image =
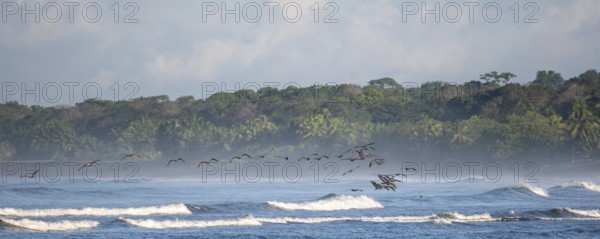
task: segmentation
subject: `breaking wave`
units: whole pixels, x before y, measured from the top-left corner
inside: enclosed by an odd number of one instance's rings
[[[485,193],[483,194],[494,195],[501,195],[519,193],[517,194],[535,195],[545,197],[549,197],[549,195],[546,189],[539,187],[531,185],[525,184],[521,185],[519,185],[507,187],[504,187],[492,190]]]
[[[464,223],[469,222],[481,222],[500,221],[501,219],[492,217],[489,213],[465,215],[454,212],[450,213],[436,214],[421,216],[404,216],[382,217],[322,217],[300,218],[287,217],[271,218],[256,218],[256,220],[265,223],[277,223],[281,224],[294,223],[304,223],[309,224],[342,221],[357,221],[383,223],[387,222],[400,223],[419,223],[428,222],[448,224],[455,222],[460,222]]]
[[[588,210],[575,209],[567,208],[563,208],[563,210],[569,213],[580,216],[591,217],[596,218],[600,218],[600,210],[596,209]]]
[[[334,194],[330,194],[316,200],[304,202],[296,203],[290,203],[274,201],[269,201],[265,204],[274,208],[285,210],[298,210],[321,211],[349,210],[352,209],[360,209],[383,208],[383,205],[371,198],[364,195],[359,196],[339,195]]]
[[[45,232],[50,231],[67,231],[87,229],[96,228],[99,224],[99,222],[86,220],[80,221],[73,221],[67,220],[52,222],[39,221],[35,220],[25,219],[17,219],[19,220],[11,219],[0,219],[0,223],[1,222],[9,226],[16,227],[28,230]]]
[[[168,220],[160,221],[149,219],[130,219],[121,217],[119,220],[131,225],[144,228],[160,229],[181,228],[201,228],[214,227],[237,226],[259,226],[263,224],[250,215],[238,219],[218,220]]]
[[[591,191],[600,192],[600,185],[595,184],[590,182],[582,182],[579,184],[579,188],[580,187]]]
[[[80,209],[64,208],[38,209],[29,209],[7,208],[0,208],[0,215],[7,217],[47,217],[70,216],[122,216],[126,215],[131,216],[144,216],[156,214],[164,214],[168,215],[179,214],[191,214],[192,212],[188,209],[186,205],[179,203],[181,204],[174,204],[155,206],[132,208],[84,208]]]

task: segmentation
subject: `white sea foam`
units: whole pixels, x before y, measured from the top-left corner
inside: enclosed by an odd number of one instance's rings
[[[435,214],[420,216],[403,216],[381,217],[317,217],[299,218],[287,217],[265,218],[256,218],[259,222],[268,223],[278,223],[282,224],[291,223],[304,223],[309,224],[342,221],[357,221],[383,223],[387,222],[404,223],[416,223],[431,222],[439,224],[450,224],[454,222],[482,222],[499,221],[500,219],[496,218],[492,218],[490,214],[488,213],[469,215],[464,215],[454,212],[453,213]]]
[[[381,217],[362,217],[361,216],[360,221],[371,222],[387,222],[406,223],[428,222],[430,221],[437,216],[435,214],[420,216],[403,216]]]
[[[441,224],[446,225],[452,224],[452,221],[446,218],[434,218],[433,221],[433,223],[437,224]]]
[[[582,216],[598,218],[600,218],[600,210],[596,209],[588,210],[582,210],[578,209],[564,208],[564,210],[570,213]]]
[[[295,223],[303,223],[308,224],[321,223],[328,222],[343,221],[356,220],[356,218],[350,217],[320,217],[304,218],[282,217],[279,217],[275,218],[256,218],[258,221],[266,223],[276,223],[280,224]]]
[[[133,216],[144,216],[156,214],[174,215],[175,214],[191,214],[191,211],[183,204],[171,204],[166,205],[131,208],[84,208],[80,209],[64,208],[38,209],[1,208],[0,209],[0,215],[7,217],[47,217],[70,216],[122,216],[126,215]]]
[[[554,218],[542,217],[537,219],[545,221],[595,221],[600,220],[600,218]]]
[[[510,187],[508,188],[515,191],[519,191],[524,192],[522,191],[533,193],[537,195],[545,197],[549,197],[549,195],[546,189],[536,186],[528,184],[521,184],[523,185],[519,185]]]
[[[333,222],[342,221],[357,221],[381,223],[389,222],[400,223],[418,223],[429,222],[447,224],[451,224],[454,222],[483,222],[498,221],[501,219],[493,218],[488,213],[469,215],[464,215],[455,213],[434,214],[422,216],[404,216],[382,217],[308,217],[304,218],[288,217],[276,217],[256,218],[250,215],[237,219],[209,220],[168,220],[138,219],[132,219],[121,217],[118,219],[126,223],[137,227],[159,229],[182,228],[200,228],[215,227],[238,226],[259,226],[265,223],[282,224],[295,223],[312,224]]]
[[[219,220],[166,220],[160,221],[149,219],[138,219],[118,218],[122,221],[134,226],[145,228],[159,229],[182,228],[201,228],[214,227],[237,226],[259,226],[263,224],[251,216],[247,216],[242,218],[237,219]]]
[[[590,182],[581,182],[579,185],[579,186],[588,190],[599,192],[600,192],[600,185],[595,184]]]
[[[525,184],[521,186],[536,194],[545,197],[549,197],[549,195],[547,191],[543,188],[535,186],[529,184]]]
[[[274,201],[270,201],[265,204],[275,208],[286,210],[299,210],[322,211],[348,210],[353,209],[360,209],[383,208],[383,205],[371,198],[363,195],[361,196],[336,195],[327,197],[317,200],[297,203],[290,203]]]
[[[51,222],[39,221],[27,219],[0,219],[1,222],[8,225],[34,231],[44,231],[42,232],[51,231],[69,231],[74,230],[89,229],[97,227],[100,223],[96,221],[83,220],[81,221],[73,221],[67,220]]]
[[[493,219],[489,213],[476,214],[470,215],[466,215],[460,214],[456,212],[451,212],[453,213],[446,213],[438,215],[438,217],[448,219],[453,222],[480,222],[495,221],[499,219],[494,218]]]

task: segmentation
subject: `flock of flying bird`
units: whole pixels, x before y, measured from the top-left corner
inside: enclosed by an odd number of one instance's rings
[[[375,151],[374,142],[362,145],[358,145],[350,148],[344,152],[338,155],[323,155],[316,153],[310,155],[297,158],[297,162],[304,160],[308,161],[312,160],[333,159],[347,160],[351,162],[360,161],[369,161],[369,168],[380,165],[385,164],[385,158],[374,154],[371,152]],[[396,182],[403,182],[402,179],[395,178],[399,176],[406,177],[406,175],[402,173],[398,173],[394,174],[378,174],[379,182],[372,180],[369,181],[373,186],[375,190],[396,190]],[[229,159],[229,163],[232,163],[237,160],[262,158],[263,159],[275,149],[271,148],[270,150],[262,154],[253,156],[247,153],[234,156]],[[168,167],[172,164],[181,163],[187,163],[182,157],[167,160],[166,166]],[[197,165],[198,168],[205,164],[217,163],[220,161],[214,157],[206,161],[200,161]],[[144,156],[137,154],[126,154],[120,161],[127,159],[144,158]],[[77,170],[79,171],[92,166],[101,160],[95,160],[84,164]],[[343,176],[344,176],[353,172],[362,166],[359,165],[341,174]],[[39,171],[38,169],[34,172],[20,177],[33,178]],[[277,156],[276,154],[275,158],[288,160],[294,159],[290,156]],[[405,171],[416,171],[415,168],[406,167]],[[362,189],[356,189],[349,189],[354,192],[363,191]]]
[[[302,156],[295,159],[298,161],[305,161],[315,160],[319,161],[323,159],[333,159],[337,158],[341,160],[346,160],[352,162],[369,160],[369,168],[380,165],[385,164],[385,158],[374,154],[371,152],[375,151],[374,142],[362,145],[358,145],[350,148],[344,152],[338,155],[323,155],[316,153],[306,156]],[[370,181],[376,190],[396,190],[396,182],[404,182],[400,179],[396,178],[398,176],[406,177],[406,175],[401,173],[394,174],[377,174],[380,182]],[[262,154],[254,156],[248,153],[233,156],[229,159],[229,163],[233,163],[237,160],[265,158],[275,149],[271,148],[270,150]],[[169,159],[166,165],[168,167],[174,163],[187,163],[183,158]],[[217,163],[221,161],[215,158],[212,158],[207,161],[200,161],[197,165],[198,168],[205,164]],[[343,173],[340,175],[344,176],[353,172],[362,166],[359,165]],[[276,155],[272,157],[287,160],[291,160],[295,158],[289,156]],[[139,155],[132,154],[124,156],[126,157],[124,158],[143,157]],[[363,191],[362,189],[354,189],[349,189],[354,192]],[[416,170],[413,168],[406,168],[407,171]]]

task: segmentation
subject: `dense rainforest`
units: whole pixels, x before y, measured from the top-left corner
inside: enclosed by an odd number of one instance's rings
[[[447,158],[483,158],[498,159],[535,157],[562,160],[596,159],[600,157],[600,76],[596,70],[589,70],[566,81],[559,72],[539,71],[535,79],[526,84],[510,83],[513,74],[492,72],[481,75],[479,80],[456,84],[444,82],[412,83],[399,83],[390,78],[372,80],[365,86],[342,84],[315,85],[304,88],[291,86],[280,89],[270,87],[216,93],[202,100],[187,95],[172,101],[168,96],[142,97],[124,101],[113,101],[90,99],[72,106],[50,107],[21,105],[15,102],[0,103],[0,161],[30,160],[67,160],[120,159],[126,154],[134,153],[143,155],[145,160],[156,160],[182,156],[192,156],[209,152],[215,155],[244,150],[257,151],[273,147],[277,150],[310,149],[344,150],[350,145],[369,142],[374,142],[397,153],[414,157],[429,157],[434,152]]]

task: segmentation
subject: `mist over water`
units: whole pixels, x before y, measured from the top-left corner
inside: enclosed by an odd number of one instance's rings
[[[79,176],[71,181],[62,180],[54,183],[21,181],[19,177],[8,177],[0,188],[0,233],[13,238],[28,238],[42,232],[52,232],[58,239],[67,233],[88,237],[100,234],[112,237],[136,237],[161,238],[165,233],[185,237],[201,234],[216,237],[223,236],[223,230],[227,231],[228,236],[255,237],[259,235],[275,238],[283,238],[296,231],[312,237],[330,237],[342,235],[352,238],[371,237],[373,228],[377,230],[377,237],[398,238],[398,233],[383,229],[389,227],[412,232],[399,237],[408,237],[426,234],[467,238],[493,231],[501,237],[530,236],[542,236],[541,231],[555,237],[574,236],[592,237],[600,228],[600,196],[598,178],[588,176],[582,168],[592,170],[596,163],[547,166],[541,166],[538,172],[527,180],[537,180],[537,183],[526,183],[521,175],[516,183],[514,174],[509,168],[515,162],[496,162],[503,171],[502,176],[496,181],[490,165],[489,174],[456,177],[441,170],[443,175],[434,175],[435,163],[442,165],[462,165],[468,172],[468,162],[448,161],[394,162],[390,160],[382,167],[362,165],[357,172],[344,176],[339,174],[357,164],[340,163],[338,172],[333,178],[338,181],[326,182],[308,172],[311,162],[297,163],[306,171],[296,183],[286,181],[293,176],[276,176],[271,183],[266,176],[264,180],[249,182],[242,176],[237,183],[231,169],[223,182],[219,172],[204,182],[201,168],[185,165],[167,167],[156,162],[139,164],[140,169],[135,182],[114,181],[109,176],[90,182]],[[391,173],[401,169],[404,163],[414,163],[421,169],[425,165],[427,174],[418,172],[408,175],[406,182],[398,183],[397,191],[374,191],[368,180],[377,178],[376,173]],[[488,162],[481,161],[478,172]],[[566,231],[560,229],[566,227],[578,233]],[[334,228],[348,228],[349,233]],[[523,227],[531,228],[531,231],[522,231]],[[555,174],[563,168],[563,174]],[[354,192],[349,189],[364,190]],[[435,182],[437,176],[441,182]]]

